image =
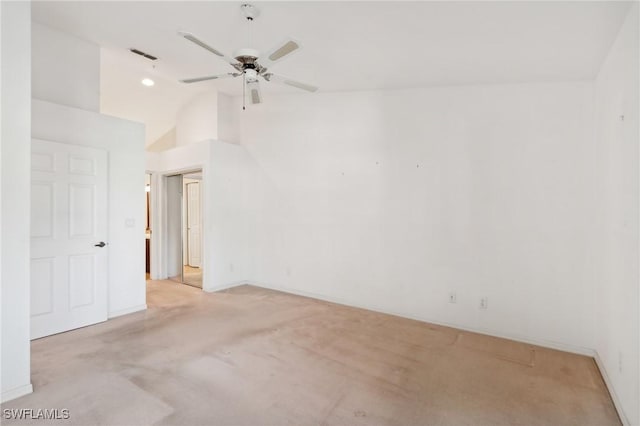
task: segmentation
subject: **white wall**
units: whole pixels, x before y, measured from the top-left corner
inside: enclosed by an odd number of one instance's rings
[[[167,181],[166,176],[184,171],[203,170],[203,180],[206,180],[209,164],[209,149],[210,141],[203,141],[158,152],[146,152],[146,170],[152,172],[151,201],[153,206],[151,210],[153,231],[151,241],[151,279],[165,279],[172,275],[174,262],[169,261],[174,258],[172,251],[175,243],[167,231],[173,228],[172,220],[169,216],[171,208],[167,199]],[[203,270],[206,270],[207,258],[206,229],[203,235],[205,243],[203,250]],[[208,196],[205,192],[202,199],[203,210],[207,211]],[[203,278],[203,288],[207,288],[209,277],[204,271]],[[206,223],[206,218],[202,220]]]
[[[640,70],[638,65],[639,35],[638,5],[636,2],[631,9],[622,28],[601,69],[596,82],[598,163],[595,169],[599,175],[597,190],[602,201],[598,204],[601,223],[598,259],[600,266],[597,282],[597,302],[595,312],[596,336],[595,347],[619,408],[630,424],[640,425],[640,404],[639,297],[639,231],[638,226],[639,208],[639,129],[638,116],[640,112],[638,103]]]
[[[176,147],[159,153],[147,152],[146,154],[148,159],[147,164],[154,167],[154,171],[161,171],[169,173],[178,171],[203,169],[209,163],[210,148],[211,140],[206,140],[184,146]]]
[[[248,276],[245,265],[247,264],[247,241],[246,232],[248,220],[246,210],[248,203],[248,176],[251,176],[249,155],[242,146],[219,141],[207,140],[157,153],[147,153],[147,163],[156,177],[183,171],[190,171],[201,169],[203,173],[201,199],[203,213],[203,290],[213,291],[228,287],[245,281]],[[160,279],[168,277],[167,256],[169,252],[166,231],[168,224],[166,201],[160,201],[151,221],[160,225],[154,228],[152,243],[158,251],[154,253],[154,259],[162,265],[152,265],[152,269],[159,274],[152,278]],[[152,192],[158,198],[163,197],[167,184],[158,178],[157,193]]]
[[[244,147],[226,142],[214,141],[210,148],[210,163],[208,177],[205,177],[204,186],[208,200],[204,211],[209,213],[203,218],[205,230],[205,245],[209,247],[205,272],[210,275],[209,286],[203,289],[210,291],[228,287],[247,280],[249,273],[247,267],[248,251],[251,243],[248,238],[249,208],[251,193],[249,189],[249,177],[253,171],[249,154]]]
[[[586,353],[594,346],[594,173],[593,85],[589,82],[453,87],[391,91],[271,96],[268,104],[253,106],[241,115],[241,142],[257,162],[250,207],[249,278],[261,284],[415,318],[527,340]],[[479,310],[480,297],[488,297],[489,309]],[[448,304],[448,293],[457,292],[457,304]]]
[[[162,161],[162,156],[160,152],[155,152],[145,151],[145,169],[149,171],[160,170]],[[153,192],[153,187],[152,190]]]
[[[100,51],[99,46],[92,43],[34,22],[32,28],[32,94],[33,98],[91,111],[98,112],[100,105]]]
[[[217,116],[218,124],[218,131],[217,140],[234,143],[239,143],[239,129],[238,116],[235,103],[232,97],[222,93],[218,93],[218,112]]]
[[[218,93],[215,91],[207,91],[196,96],[181,108],[177,115],[176,122],[176,146],[184,146],[191,143],[201,142],[207,140],[217,139],[218,135]]]
[[[107,149],[109,156],[109,279],[109,318],[146,308],[145,277],[145,157],[144,146],[145,140],[144,125],[83,110],[42,101],[34,100],[32,106],[32,137],[57,142]],[[132,227],[126,224],[133,220]]]
[[[248,277],[247,268],[246,230],[248,225],[247,196],[252,164],[248,152],[242,147],[228,142],[238,140],[238,119],[233,109],[234,100],[225,95],[209,91],[197,95],[179,110],[176,121],[175,134],[176,147],[146,153],[146,166],[148,171],[153,171],[159,184],[151,191],[155,198],[152,222],[159,225],[154,227],[152,239],[152,279],[163,279],[174,274],[168,258],[173,258],[171,244],[167,230],[172,229],[166,197],[167,183],[162,177],[178,172],[202,170],[203,174],[201,194],[202,216],[202,255],[203,287],[204,291],[213,291],[246,281]],[[224,141],[218,140],[223,135]]]
[[[32,133],[33,138],[106,149],[109,157],[109,318],[145,308],[144,258],[145,200],[144,194],[145,164],[145,132],[144,125],[109,116],[99,114],[100,97],[100,46],[39,24],[34,24],[32,35],[33,86]],[[133,226],[125,225],[133,220]]]
[[[146,147],[147,151],[155,152],[159,152],[176,147],[176,129],[174,126],[173,128],[157,140]]]
[[[0,269],[1,289],[1,354],[0,362],[1,400],[5,401],[31,392],[30,373],[30,278],[29,258],[30,242],[29,235],[30,219],[28,213],[30,206],[30,119],[31,95],[30,68],[31,64],[30,51],[31,25],[30,6],[29,2],[0,2],[1,52],[0,90],[1,96],[0,111],[1,137],[0,141],[1,223]]]

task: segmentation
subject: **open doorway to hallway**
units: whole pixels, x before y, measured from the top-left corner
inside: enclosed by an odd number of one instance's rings
[[[202,249],[203,245],[202,230],[202,205],[201,201],[202,183],[202,170],[195,170],[190,172],[167,176],[166,185],[167,212],[168,274],[171,280],[196,287],[202,288],[203,274]]]

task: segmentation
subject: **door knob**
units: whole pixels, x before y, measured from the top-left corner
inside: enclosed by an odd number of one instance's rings
[[[101,241],[102,242],[98,242],[100,243],[93,245],[96,247],[101,247],[101,248],[106,246],[106,243]]]

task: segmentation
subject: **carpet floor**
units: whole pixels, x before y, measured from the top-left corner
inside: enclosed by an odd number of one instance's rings
[[[68,409],[69,419],[55,421],[3,419],[2,424],[150,425],[457,425],[620,425],[617,414],[593,358],[572,354],[250,286],[242,286],[214,294],[167,281],[149,281],[148,286],[148,310],[120,317],[100,324],[32,341],[32,381],[35,393],[3,404],[2,409]]]

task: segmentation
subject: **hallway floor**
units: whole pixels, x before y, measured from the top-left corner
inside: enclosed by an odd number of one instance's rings
[[[70,419],[56,422],[3,420],[3,424],[150,425],[430,425],[620,425],[613,405],[594,361],[590,358],[349,307],[245,285],[217,293],[207,293],[195,288],[166,281],[149,281],[148,286],[148,310],[89,327],[32,341],[32,378],[34,394],[3,404],[2,408],[69,409]]]

